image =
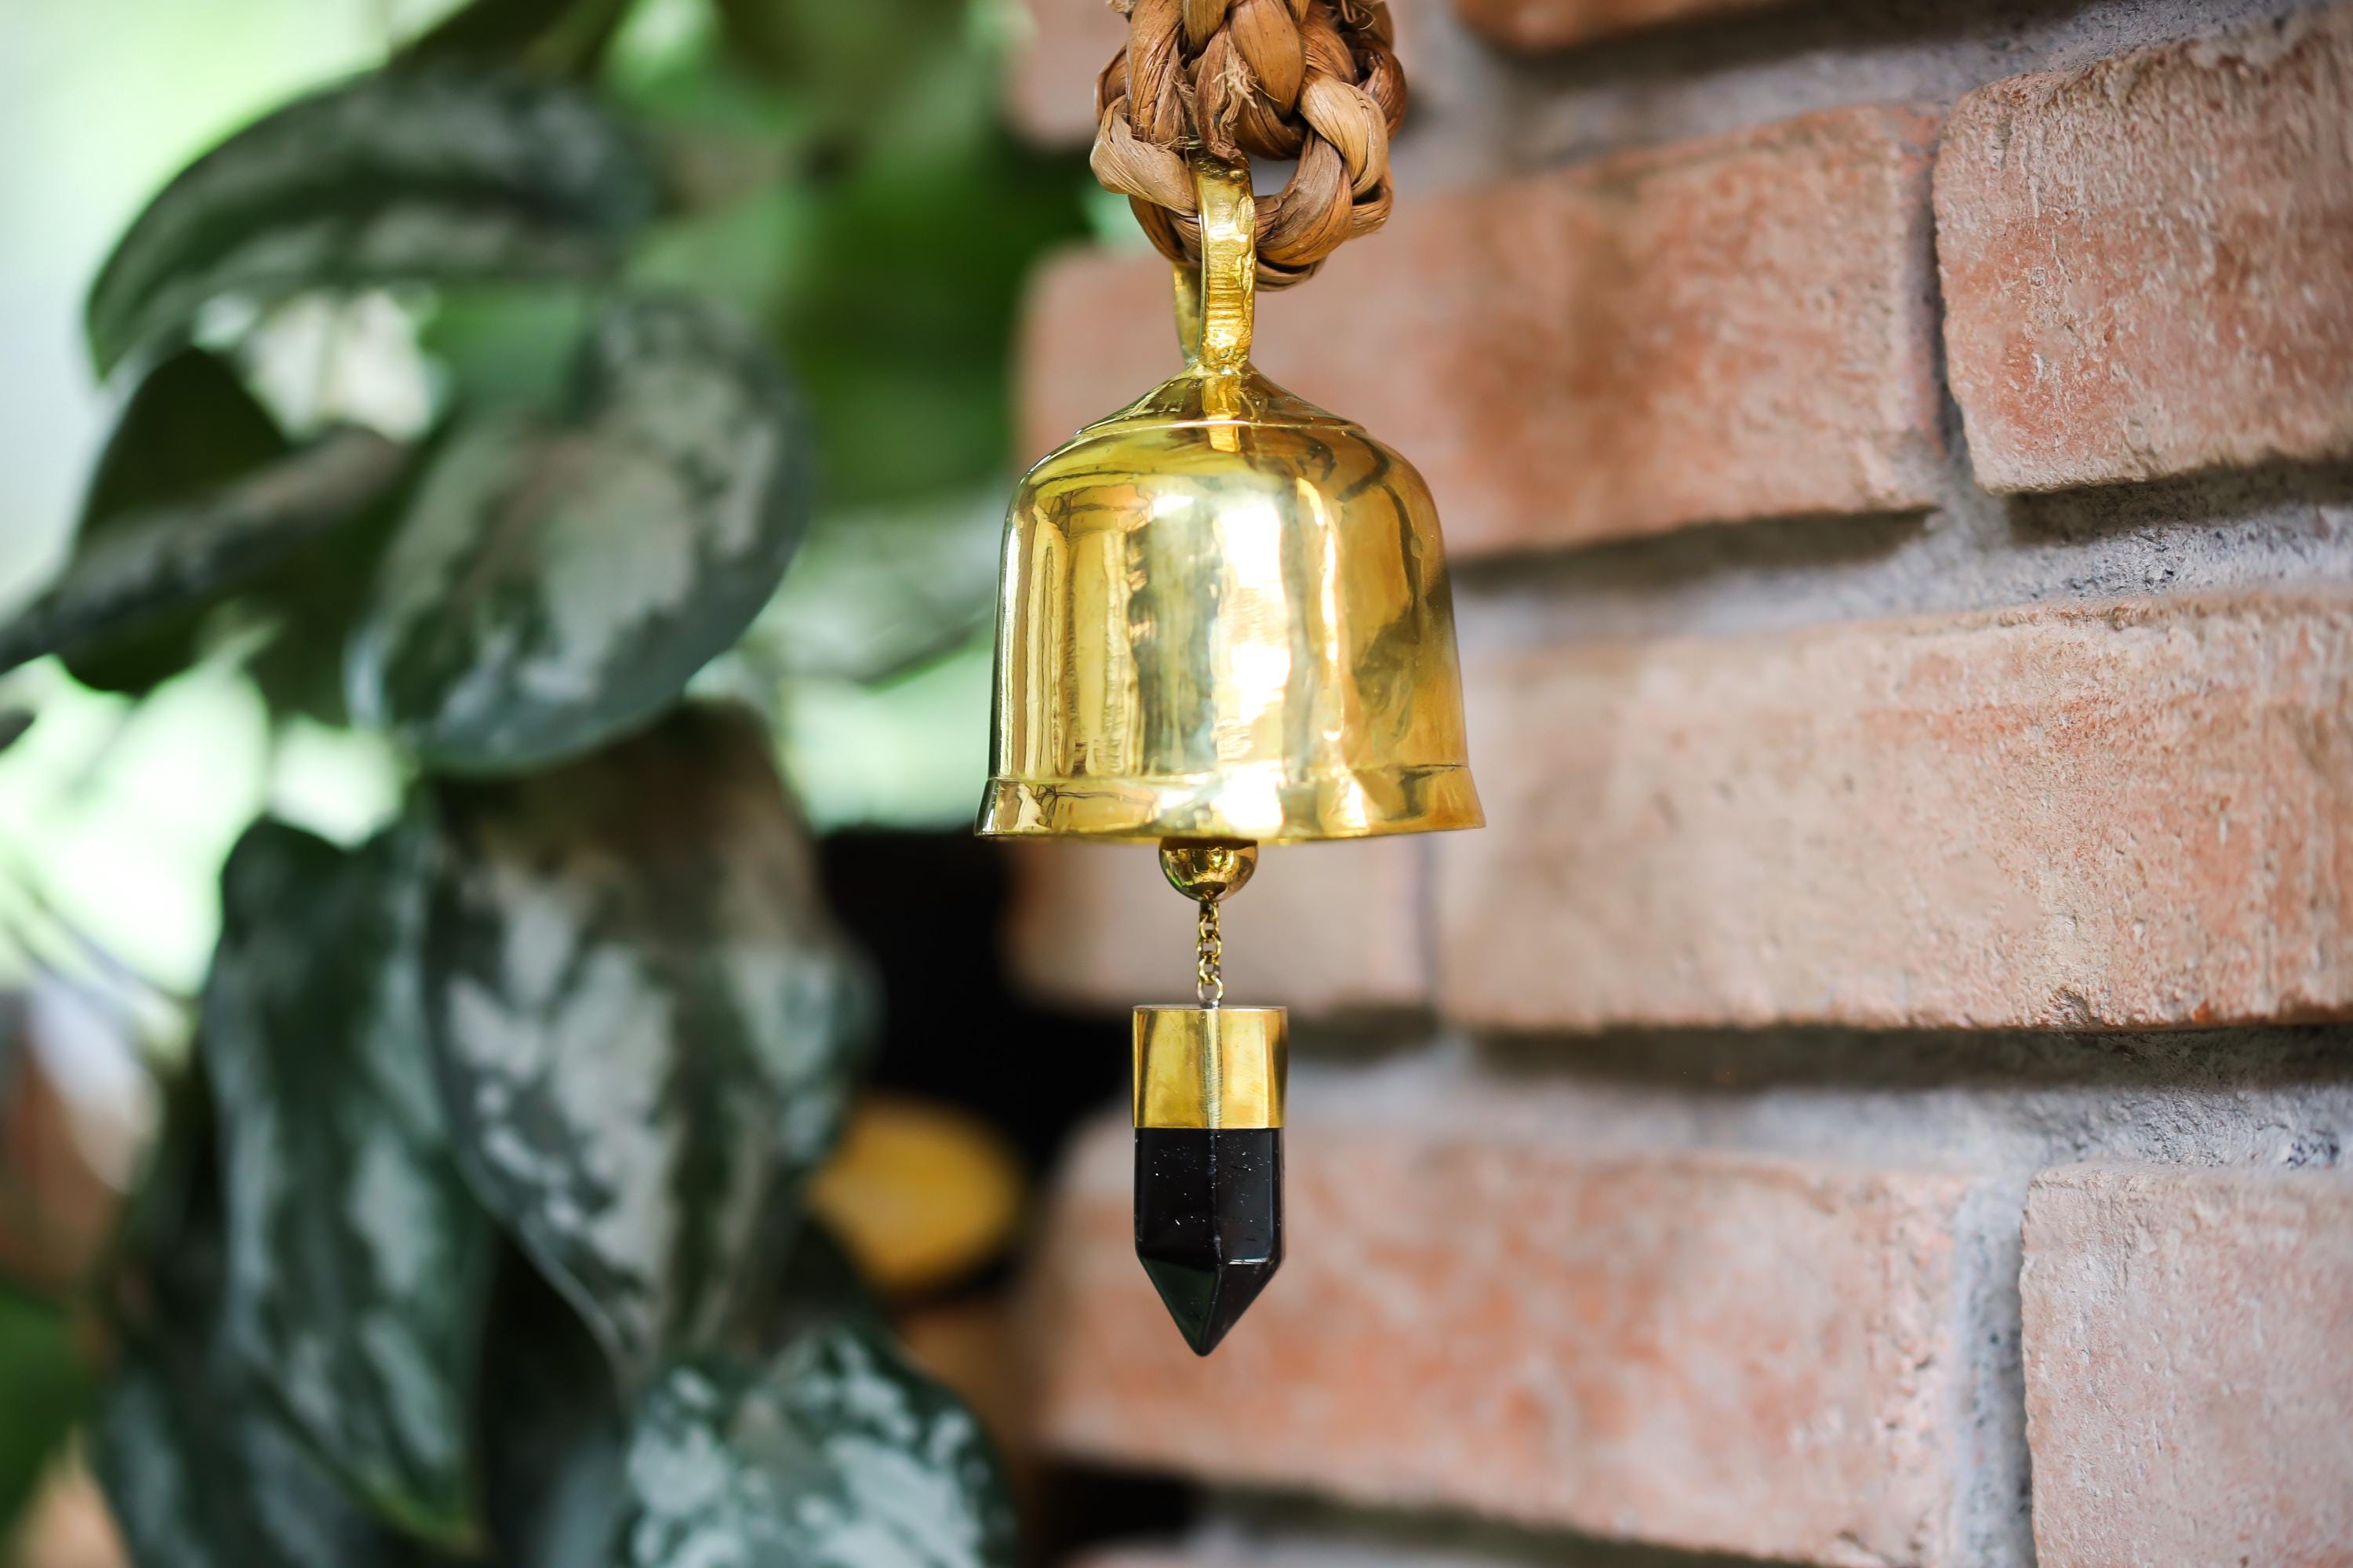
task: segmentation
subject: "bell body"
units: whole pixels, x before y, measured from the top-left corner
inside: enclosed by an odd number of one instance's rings
[[[1223,1007],[1217,905],[1250,879],[1260,844],[1476,827],[1482,820],[1467,764],[1451,589],[1436,508],[1413,466],[1362,429],[1273,386],[1249,363],[1256,276],[1249,170],[1196,154],[1199,276],[1175,278],[1185,372],[1078,435],[1026,475],[1009,513],[1001,562],[991,773],[976,828],[981,834],[1160,841],[1163,874],[1198,906],[1195,1007],[1140,1007],[1134,1017],[1135,1234],[1137,1255],[1191,1347],[1208,1355],[1262,1289],[1283,1259],[1282,1127],[1288,1018],[1282,1008]]]
[[[1476,826],[1482,821],[1467,767],[1451,590],[1435,505],[1413,466],[1363,430],[1277,387],[1247,365],[1220,369],[1198,363],[1126,408],[1084,429],[1026,476],[1010,510],[1002,558],[992,768],[979,832],[1129,839],[1321,840]]]

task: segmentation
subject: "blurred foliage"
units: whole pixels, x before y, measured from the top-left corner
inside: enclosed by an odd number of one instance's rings
[[[860,506],[1002,474],[1011,440],[1006,369],[1019,289],[1040,248],[1084,233],[1087,182],[1073,158],[1030,150],[1009,135],[999,118],[991,7],[959,0],[869,0],[849,6],[801,0],[719,0],[720,26],[700,27],[639,63],[626,90],[698,209],[648,244],[641,271],[716,293],[765,320],[808,391],[818,423],[828,506]]]
[[[8,1391],[5,1407],[0,1407],[0,1541],[4,1541],[81,1412],[90,1391],[90,1375],[73,1342],[69,1319],[58,1307],[0,1287],[0,1388]]]
[[[141,382],[119,418],[92,474],[75,538],[85,551],[146,507],[164,505],[249,473],[286,455],[287,444],[269,416],[227,365],[202,349],[188,348],[169,358]],[[193,661],[201,602],[132,638],[113,639],[101,656],[79,656],[71,641],[61,641],[61,657],[75,679],[92,688],[139,695]]]
[[[174,1001],[193,1051],[154,1055],[164,1123],[106,1261],[59,1302],[0,1295],[0,1507],[11,1511],[78,1420],[139,1564],[810,1563],[879,1539],[936,1568],[1007,1563],[1013,1538],[1002,1473],[972,1417],[892,1348],[841,1251],[806,1218],[807,1177],[839,1137],[878,999],[820,898],[807,821],[779,775],[803,761],[828,817],[944,809],[890,749],[828,744],[869,701],[969,709],[1010,443],[1006,368],[1018,293],[1038,255],[1086,228],[1083,167],[1018,144],[997,112],[1003,0],[470,0],[391,40],[380,67],[317,89],[205,150],[130,225],[89,295],[90,359],[122,398],[55,580],[0,629],[0,979],[71,960],[81,983],[198,985],[183,938],[110,952],[117,913],[156,919],[147,885],[111,875],[155,832],[181,867],[226,868],[227,926],[196,998]],[[190,892],[175,929],[208,939],[216,894]],[[207,788],[174,775],[203,752]]]

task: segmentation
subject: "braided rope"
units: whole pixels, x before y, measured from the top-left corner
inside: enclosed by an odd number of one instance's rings
[[[1145,233],[1172,262],[1197,262],[1200,252],[1197,199],[1187,156],[1197,146],[1227,162],[1250,157],[1298,161],[1282,192],[1257,203],[1255,233],[1259,284],[1271,290],[1303,281],[1344,241],[1380,228],[1392,203],[1388,144],[1403,116],[1407,96],[1386,0],[1108,0],[1129,16],[1129,39],[1097,79],[1098,131],[1090,163],[1101,185],[1127,196]]]

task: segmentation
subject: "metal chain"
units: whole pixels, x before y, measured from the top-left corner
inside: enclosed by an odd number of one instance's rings
[[[1221,938],[1217,905],[1206,900],[1198,904],[1197,950],[1197,1000],[1204,1008],[1216,1009],[1220,1005],[1224,989],[1220,968],[1221,955]]]

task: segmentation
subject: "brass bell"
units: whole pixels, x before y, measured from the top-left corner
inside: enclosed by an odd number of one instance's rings
[[[1436,508],[1412,465],[1362,429],[1275,387],[1249,362],[1254,305],[1253,205],[1247,167],[1195,156],[1202,258],[1198,279],[1179,267],[1175,292],[1187,368],[1124,409],[1090,426],[1029,471],[1011,503],[1002,554],[991,773],[976,829],[979,834],[1159,842],[1169,881],[1199,905],[1196,1006],[1138,1008],[1134,1026],[1138,1253],[1190,1344],[1207,1355],[1281,1261],[1281,1135],[1287,1021],[1282,1008],[1222,1007],[1217,906],[1255,867],[1257,845],[1476,827],[1483,821],[1468,768],[1451,590]]]

